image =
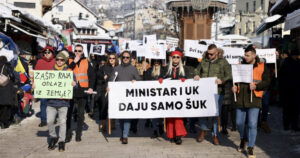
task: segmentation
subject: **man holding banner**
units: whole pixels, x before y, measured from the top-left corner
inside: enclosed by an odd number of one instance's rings
[[[218,50],[216,45],[212,44],[208,46],[208,49],[202,62],[195,70],[195,75],[194,80],[199,80],[201,76],[201,78],[213,77],[217,77],[216,84],[218,84],[218,90],[219,98],[218,102],[219,106],[219,112],[220,114],[224,93],[224,86],[227,81],[231,80],[231,71],[230,66],[226,59],[217,57],[219,56]],[[207,126],[208,122],[207,123],[207,118],[201,118],[200,121],[200,127],[201,131],[200,131],[198,136],[197,139],[198,143],[203,141],[206,134],[206,131],[210,130]],[[219,145],[218,132],[218,117],[214,117],[212,118],[213,124],[213,129],[212,133],[213,139],[213,144],[218,145]]]
[[[252,47],[248,47],[245,51],[244,59],[243,64],[253,64],[253,82],[249,84],[250,83],[239,83],[232,88],[233,92],[237,94],[237,100],[234,104],[236,108],[236,122],[237,128],[239,132],[241,141],[238,151],[245,150],[245,144],[248,139],[248,149],[247,151],[248,157],[252,158],[255,157],[253,152],[253,148],[255,144],[257,132],[257,123],[259,111],[262,105],[262,98],[264,91],[269,86],[270,80],[269,72],[267,68],[264,63],[260,63],[258,58],[256,54],[256,50]],[[245,129],[246,119],[247,117],[247,125]],[[244,134],[247,133],[247,135]]]
[[[141,78],[138,73],[138,71],[130,62],[132,57],[130,53],[128,51],[124,51],[121,55],[121,64],[116,67],[115,66],[114,72],[110,77],[110,81],[131,81],[133,82],[141,80]],[[128,144],[128,138],[131,122],[133,120],[129,119],[120,119],[120,123],[121,131],[122,132],[120,140],[122,143],[123,144]]]

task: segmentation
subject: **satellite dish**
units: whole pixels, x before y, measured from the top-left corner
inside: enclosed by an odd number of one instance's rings
[[[210,4],[211,0],[191,0],[191,3],[194,10],[198,10],[201,11],[208,8]]]

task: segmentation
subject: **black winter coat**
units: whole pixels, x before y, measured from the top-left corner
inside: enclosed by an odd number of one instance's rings
[[[8,106],[6,105],[12,106],[16,105],[17,101],[16,96],[17,88],[14,87],[14,83],[15,79],[13,72],[14,71],[12,67],[8,64],[1,64],[0,67],[0,74],[3,67],[4,65],[3,73],[5,76],[9,76],[10,79],[8,84],[5,86],[0,86],[0,106],[4,105]]]

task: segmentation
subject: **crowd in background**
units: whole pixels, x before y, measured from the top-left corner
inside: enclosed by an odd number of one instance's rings
[[[125,51],[120,54],[107,51],[104,57],[93,54],[86,58],[83,54],[83,49],[82,45],[76,45],[72,53],[65,49],[58,52],[52,47],[48,46],[43,49],[38,56],[26,59],[22,52],[19,56],[17,67],[13,67],[4,56],[0,56],[0,72],[9,78],[8,83],[0,86],[0,122],[1,128],[7,128],[14,123],[18,123],[20,119],[30,116],[34,113],[32,109],[34,83],[29,69],[37,70],[74,71],[74,98],[70,100],[48,99],[40,99],[40,109],[39,116],[41,120],[39,127],[48,126],[50,138],[49,150],[53,150],[59,141],[59,150],[64,151],[65,142],[72,141],[72,120],[77,123],[75,140],[80,143],[84,124],[84,113],[87,112],[92,119],[99,119],[99,132],[107,132],[108,112],[108,81],[142,81],[156,80],[162,84],[166,78],[177,79],[183,82],[187,79],[198,79],[208,77],[217,77],[219,100],[220,117],[206,118],[176,118],[158,119],[148,119],[144,122],[146,127],[153,127],[152,139],[164,134],[164,124],[166,124],[166,137],[172,142],[182,144],[182,137],[186,136],[188,132],[197,133],[197,125],[201,128],[196,139],[199,143],[205,139],[205,135],[212,129],[212,141],[216,146],[222,143],[218,140],[220,130],[222,134],[228,135],[228,129],[234,131],[238,130],[241,137],[241,143],[238,150],[245,148],[245,143],[248,142],[248,152],[253,155],[253,148],[255,144],[257,125],[266,133],[270,133],[271,129],[268,124],[268,115],[270,105],[282,106],[284,130],[299,131],[299,106],[297,98],[300,93],[300,52],[296,49],[291,49],[284,51],[277,49],[278,77],[275,77],[275,68],[273,64],[259,64],[264,62],[255,55],[255,46],[251,45],[245,49],[245,55],[241,61],[243,63],[256,65],[253,69],[259,74],[257,78],[259,82],[252,84],[243,84],[233,85],[230,66],[223,56],[223,50],[218,48],[214,45],[209,45],[208,50],[204,55],[202,60],[185,57],[182,49],[178,48],[174,51],[167,53],[167,60],[137,58],[134,52]],[[120,127],[122,132],[120,138],[121,144],[127,144],[130,131],[137,134],[139,119],[120,119]],[[253,102],[249,103],[249,89],[255,91]],[[54,123],[58,121],[60,125],[59,137],[56,135]],[[238,93],[236,104],[233,99],[233,92]],[[112,120],[112,127],[115,128],[115,120]],[[249,133],[244,136],[245,130]],[[93,92],[98,92],[94,96]]]

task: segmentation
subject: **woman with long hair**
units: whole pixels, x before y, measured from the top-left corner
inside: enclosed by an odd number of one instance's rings
[[[170,58],[169,63],[167,67],[167,71],[161,75],[161,78],[159,78],[159,82],[162,83],[164,78],[170,78],[173,80],[179,79],[183,82],[186,80],[187,76],[187,68],[184,66],[182,61],[183,53],[179,51],[174,51],[170,54]],[[178,145],[180,145],[182,142],[181,138],[187,134],[187,132],[185,128],[183,118],[167,118],[166,121],[166,126],[167,130],[166,131],[167,137],[173,141]]]
[[[102,132],[106,132],[106,123],[108,115],[108,101],[106,89],[107,89],[109,79],[111,76],[114,70],[114,67],[118,66],[118,59],[116,54],[109,54],[105,65],[101,66],[97,72],[97,89],[98,95],[96,99],[99,109],[99,121],[100,119],[99,127],[99,131]]]

